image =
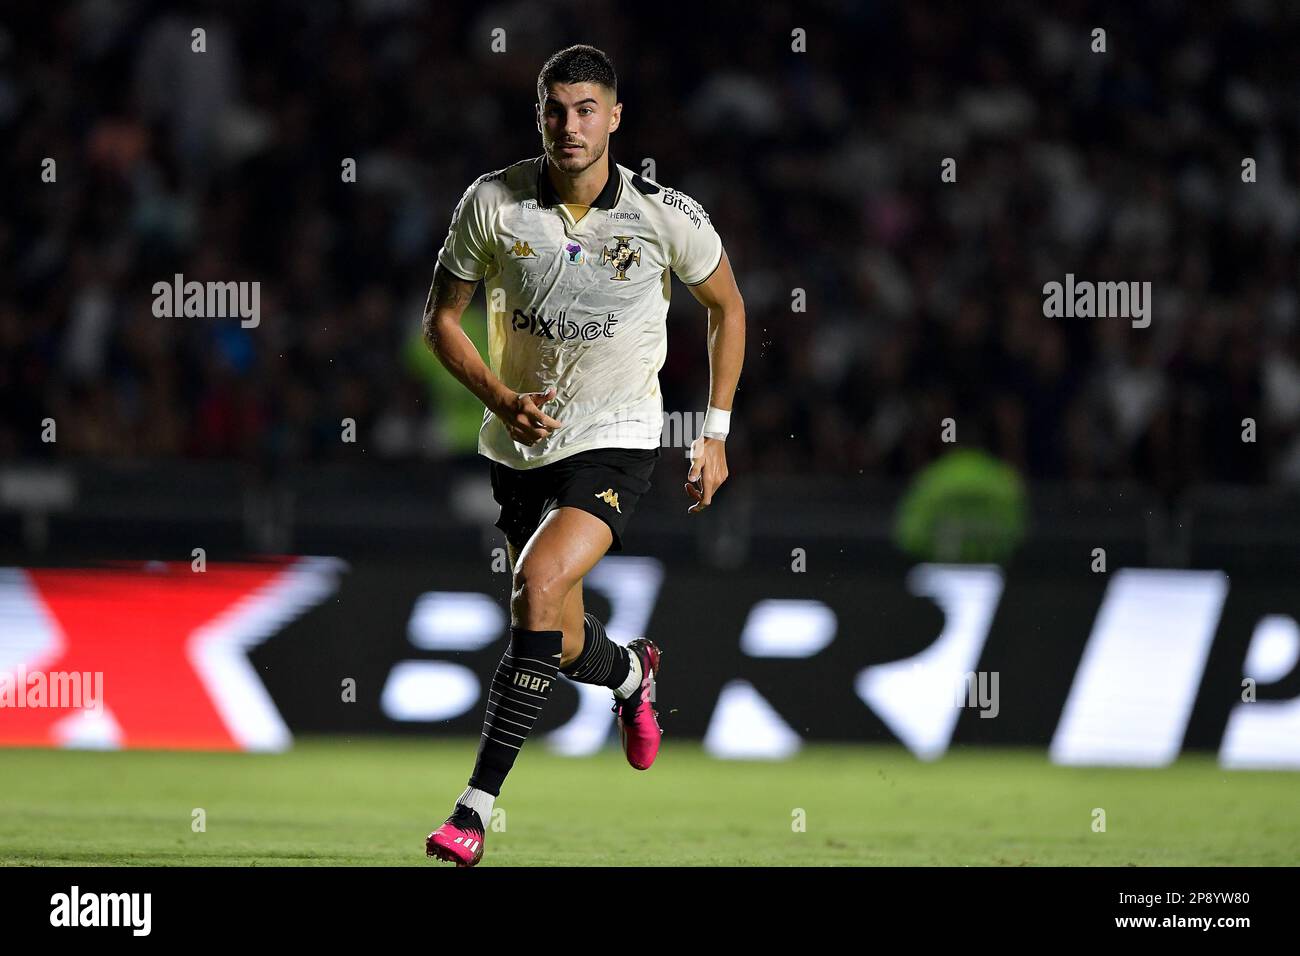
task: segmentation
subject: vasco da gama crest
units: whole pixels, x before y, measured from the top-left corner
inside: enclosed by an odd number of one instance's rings
[[[612,264],[615,270],[615,274],[609,278],[615,281],[629,281],[625,271],[632,265],[640,265],[641,247],[633,250],[631,246],[632,237],[622,236],[616,236],[614,248],[602,247],[601,265]]]

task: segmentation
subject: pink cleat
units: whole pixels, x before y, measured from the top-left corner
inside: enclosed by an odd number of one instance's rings
[[[453,813],[445,823],[426,838],[426,855],[447,862],[453,862],[459,867],[472,867],[481,860],[484,852],[484,829],[481,819],[476,811],[463,805],[457,804]]]
[[[641,663],[643,676],[640,687],[626,700],[616,700],[612,709],[617,716],[621,742],[629,764],[637,770],[648,770],[656,758],[660,745],[662,732],[654,705],[657,672],[660,666],[661,653],[658,647],[648,639],[638,638],[627,645],[638,657]]]

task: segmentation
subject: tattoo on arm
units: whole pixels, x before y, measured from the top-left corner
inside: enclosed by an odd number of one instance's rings
[[[423,324],[424,338],[431,348],[436,348],[438,337],[435,316],[438,310],[445,308],[454,310],[458,313],[464,309],[472,299],[477,283],[465,281],[454,276],[441,265],[437,265],[424,311]]]

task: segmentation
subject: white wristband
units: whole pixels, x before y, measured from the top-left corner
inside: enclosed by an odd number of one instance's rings
[[[707,438],[725,440],[729,432],[729,425],[731,412],[710,405],[707,410],[702,429],[702,435]]]

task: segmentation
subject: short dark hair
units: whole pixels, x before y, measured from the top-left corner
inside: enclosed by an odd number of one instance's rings
[[[547,60],[538,76],[537,85],[538,103],[544,102],[547,89],[554,84],[572,84],[586,82],[598,84],[607,88],[617,96],[617,77],[612,61],[603,51],[587,44],[577,44],[556,52]]]

